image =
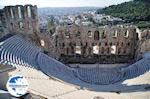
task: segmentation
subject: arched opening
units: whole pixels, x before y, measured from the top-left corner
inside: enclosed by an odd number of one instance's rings
[[[86,41],[85,46],[88,46],[88,43]]]
[[[101,38],[103,39],[107,37],[105,37],[105,32],[104,30],[101,34]]]
[[[127,45],[130,46],[130,43],[128,41]]]
[[[122,46],[125,44],[122,42],[121,45]]]
[[[45,43],[43,39],[40,40],[41,46],[43,46],[44,48],[45,44]]]
[[[129,36],[129,32],[130,31],[126,30],[124,36],[127,37]]]
[[[86,51],[87,47],[85,46],[83,46],[82,49],[82,55],[85,55],[86,53]]]
[[[75,51],[76,54],[80,54],[81,56],[81,46],[76,46]]]
[[[91,55],[91,52],[92,50],[90,46],[88,49],[88,54]]]
[[[111,53],[110,52],[110,48],[107,48],[107,54]]]
[[[17,23],[19,24],[19,28],[23,28],[23,23],[21,22]]]
[[[99,46],[101,46],[101,42],[100,41]]]
[[[31,18],[31,10],[30,6],[27,6],[27,13],[29,18]]]
[[[88,37],[92,37],[92,32],[90,31],[88,31],[88,35],[87,33]]]
[[[137,32],[136,34],[135,37],[136,35],[136,40],[139,40],[139,34]],[[148,32],[147,31],[147,36],[145,37],[149,38]]]
[[[122,53],[121,52],[121,48],[119,46],[118,50],[118,54]]]
[[[111,54],[116,54],[116,45],[112,45],[111,48]]]
[[[82,42],[80,40],[80,45],[83,46]]]
[[[76,36],[78,38],[80,38],[81,34],[80,31],[77,31]]]
[[[10,8],[10,12],[12,20],[14,18],[14,14],[12,8]]]
[[[106,41],[105,44],[106,47],[108,45]]]
[[[99,31],[95,31],[94,34],[94,40],[99,40]]]
[[[110,46],[112,46],[112,42],[110,42]]]
[[[74,54],[74,48],[75,47],[71,46],[71,54]]]
[[[69,48],[67,46],[66,51],[67,56],[69,53]]]
[[[70,36],[69,31],[65,31],[65,34],[66,38],[70,38]]]
[[[10,23],[11,27],[11,31],[12,29],[13,31],[14,27],[13,23]]]
[[[21,7],[18,7],[18,14],[19,18],[23,18],[22,17]]]
[[[118,35],[118,31],[116,29],[113,33],[112,37],[117,37]]]
[[[101,50],[101,54],[104,54],[104,47],[102,47]]]
[[[99,54],[99,47],[100,46],[97,45],[93,46],[93,54]]]
[[[62,47],[64,48],[65,47],[65,43],[62,43]]]

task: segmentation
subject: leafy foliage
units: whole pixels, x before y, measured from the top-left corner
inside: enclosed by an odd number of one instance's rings
[[[103,10],[98,9],[100,10],[97,10],[97,13],[101,14],[101,13],[114,16],[117,17],[119,17],[123,19],[127,22],[140,23],[141,20],[143,24],[144,21],[150,22],[150,0],[135,0],[133,1],[127,2],[120,4],[116,5],[112,5],[108,7],[101,9]]]

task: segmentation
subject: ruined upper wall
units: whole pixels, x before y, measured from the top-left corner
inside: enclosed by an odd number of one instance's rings
[[[29,5],[23,5],[25,6],[19,5],[15,5],[17,6],[5,6],[3,10],[4,12],[6,23],[6,25],[9,31],[12,33],[12,32],[17,33],[22,33],[33,34],[34,32],[38,32],[38,21],[37,8],[36,4],[35,6]]]
[[[141,40],[146,39],[150,39],[150,30],[144,30],[141,34]]]
[[[6,26],[4,25],[5,23],[4,11],[2,10],[0,10],[0,26]]]
[[[19,20],[26,19],[37,19],[37,6],[35,5],[36,6],[28,5],[23,6],[21,5],[17,5],[15,6],[5,6],[3,10],[4,10],[6,17],[8,20],[16,20],[21,19]]]
[[[138,42],[138,47],[136,51],[136,58],[138,59],[142,58],[144,53],[146,52],[150,52],[150,45],[149,47],[150,43],[150,30],[145,30],[140,33],[140,38],[141,38]]]
[[[136,28],[134,27],[127,27],[111,26],[112,27],[108,26],[96,27],[97,26],[93,27],[81,26],[73,25],[71,26],[65,26],[67,27],[63,26],[57,27],[56,31],[59,35],[57,36],[62,35],[59,37],[65,38],[63,39],[68,39],[73,40],[75,37],[75,39],[79,39],[78,34],[80,35],[80,39],[83,39],[81,38],[86,39],[86,37],[88,41],[90,37],[91,40],[102,40],[106,39],[119,38],[121,39],[122,38],[130,39],[135,38],[133,39],[138,39],[138,34],[134,33],[136,32]]]

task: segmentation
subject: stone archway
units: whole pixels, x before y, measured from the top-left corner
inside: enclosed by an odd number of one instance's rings
[[[99,40],[99,31],[95,31],[94,34],[94,40]]]

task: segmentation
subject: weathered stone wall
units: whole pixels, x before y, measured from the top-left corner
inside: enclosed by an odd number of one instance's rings
[[[93,63],[97,62],[108,63],[123,62],[127,62],[133,59],[134,57],[136,47],[136,43],[138,39],[138,35],[136,32],[136,31],[135,27],[120,27],[116,26],[108,27],[94,27],[78,26],[74,25],[72,26],[61,26],[57,28],[56,49],[57,47],[60,51],[60,56],[61,54],[60,60],[62,60],[66,62],[74,62]]]
[[[38,21],[37,10],[37,6],[27,5],[23,6],[21,5],[18,5],[14,6],[5,6],[4,10],[3,8],[6,19],[6,25],[9,31],[12,32],[19,33],[34,34],[34,32],[38,32]]]
[[[8,33],[8,31],[6,27],[6,24],[4,12],[3,10],[0,10],[0,37],[2,37]]]
[[[2,26],[6,30],[8,30],[1,33],[4,34],[18,34],[22,35],[25,39],[31,42],[36,45],[40,46],[40,40],[38,36],[39,32],[38,21],[37,8],[36,4],[35,6],[29,5],[23,5],[25,6],[19,5],[15,5],[17,6],[6,6],[1,10],[2,14],[0,16],[1,16],[1,20],[5,20],[1,23],[3,23]]]
[[[49,56],[54,58],[57,59],[59,58],[59,52],[57,51],[60,51],[55,48],[55,36],[50,36],[52,35],[46,32],[44,33],[42,33],[38,34],[40,41],[40,45],[42,49],[43,49],[45,54],[49,55]]]
[[[142,58],[143,54],[146,52],[150,52],[150,30],[144,30],[141,34],[141,38],[138,42],[138,47],[136,51],[136,58],[137,60],[141,58]]]

